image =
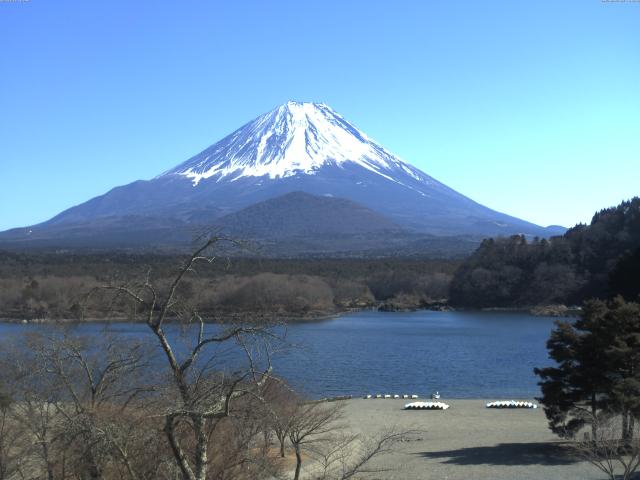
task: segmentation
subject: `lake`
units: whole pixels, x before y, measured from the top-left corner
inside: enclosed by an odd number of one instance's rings
[[[444,398],[532,398],[540,394],[533,368],[551,364],[545,346],[555,319],[510,312],[447,312],[419,311],[406,313],[388,312],[359,312],[324,321],[287,326],[287,342],[295,346],[273,356],[274,372],[288,379],[292,385],[314,397],[374,394],[417,394],[424,396],[438,390]],[[102,335],[105,329],[135,337],[148,336],[145,324],[83,324],[73,327],[79,334]],[[51,328],[45,325],[0,324],[0,334],[6,338],[18,333]]]

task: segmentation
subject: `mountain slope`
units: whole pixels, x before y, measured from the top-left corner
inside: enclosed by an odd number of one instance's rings
[[[223,231],[233,235],[250,238],[277,239],[310,236],[314,237],[357,236],[387,233],[401,233],[402,229],[383,216],[349,200],[316,196],[301,192],[294,192],[261,202],[225,216],[215,222]]]
[[[41,224],[0,234],[0,241],[9,237],[15,242],[37,237],[44,243],[48,237],[63,239],[62,231],[77,239],[80,232],[85,239],[93,238],[92,230],[100,230],[103,243],[108,243],[108,231],[102,229],[105,224],[117,224],[126,238],[127,218],[141,218],[145,220],[131,225],[134,230],[144,225],[157,234],[157,228],[151,228],[154,222],[163,229],[166,224],[185,229],[213,224],[223,217],[257,203],[293,192],[302,192],[321,197],[331,196],[351,201],[381,215],[402,228],[419,234],[488,236],[521,234],[545,236],[562,232],[556,229],[550,230],[489,209],[460,194],[392,154],[324,104],[289,102],[257,118],[178,166],[147,181],[138,181],[119,187],[68,210]],[[153,235],[149,235],[149,242],[155,242]]]
[[[353,201],[331,197],[313,195],[302,192],[294,192],[260,202],[214,220],[214,229],[224,235],[249,241],[249,252],[256,251],[263,255],[285,257],[314,256],[383,256],[396,255],[400,252],[411,253],[410,249],[416,241],[424,239],[424,235],[417,235],[406,231],[385,217]],[[444,250],[444,257],[472,251],[468,240],[454,239]],[[434,255],[443,256],[443,248],[438,248]]]

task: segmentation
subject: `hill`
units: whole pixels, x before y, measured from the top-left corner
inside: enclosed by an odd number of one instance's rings
[[[636,197],[615,207],[602,210],[594,215],[590,225],[579,224],[561,236],[528,241],[523,235],[485,240],[475,252],[457,270],[450,289],[450,300],[453,305],[469,307],[524,307],[549,304],[580,304],[586,299],[596,297],[605,298],[621,294],[629,300],[637,300],[640,290],[640,238],[640,198]]]

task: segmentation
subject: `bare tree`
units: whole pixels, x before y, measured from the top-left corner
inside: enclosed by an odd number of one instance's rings
[[[323,402],[314,402],[312,403],[300,403],[291,417],[289,429],[289,439],[294,449],[296,457],[296,465],[294,475],[294,480],[298,480],[300,476],[303,459],[303,452],[308,451],[313,451],[316,446],[323,443],[329,443],[332,439],[333,434],[341,427],[337,423],[343,418],[344,405],[338,402],[328,404]]]
[[[138,285],[124,285],[104,287],[131,301],[154,336],[162,351],[169,374],[163,411],[160,415],[164,424],[163,430],[182,478],[186,480],[204,480],[208,477],[210,448],[222,449],[223,445],[215,434],[222,420],[233,415],[235,401],[242,397],[249,396],[259,397],[261,387],[269,377],[271,370],[268,348],[262,349],[257,339],[268,339],[269,335],[264,328],[252,324],[217,328],[211,333],[205,327],[205,321],[197,310],[179,298],[178,290],[186,275],[194,272],[197,263],[212,263],[215,258],[209,252],[221,239],[212,237],[190,256],[170,283],[165,292],[153,285],[149,275],[143,283]],[[220,347],[229,344],[244,354],[244,367],[228,374],[224,364],[220,364],[216,354]],[[167,334],[165,328],[168,321],[176,319],[193,328],[186,328],[185,332],[191,335],[191,341],[186,348],[181,349]],[[259,363],[256,357],[266,352]],[[211,347],[218,347],[212,354]]]
[[[54,422],[56,414],[53,406],[58,397],[56,388],[51,388],[51,383],[43,373],[32,352],[17,348],[3,343],[0,358],[0,370],[2,377],[2,382],[19,401],[13,403],[9,419],[22,433],[27,440],[29,447],[21,449],[21,454],[27,469],[34,462],[42,467],[45,473],[43,476],[49,480],[54,480],[55,453],[53,452],[58,435]]]
[[[286,456],[285,449],[293,423],[301,401],[299,395],[291,388],[287,384],[284,380],[272,377],[265,385],[263,393],[263,397],[264,401],[262,407],[264,424],[265,446],[269,443],[267,438],[272,431],[278,441],[279,454],[282,459]]]
[[[612,480],[620,479],[629,480],[633,478],[640,465],[640,440],[635,432],[629,432],[628,427],[621,416],[601,414],[590,419],[590,423],[596,426],[597,437],[593,437],[584,431],[582,440],[575,441],[574,448],[578,455],[585,459]]]
[[[316,480],[346,480],[362,473],[380,473],[389,470],[384,468],[375,468],[370,465],[374,458],[391,452],[394,444],[400,439],[417,432],[411,431],[397,432],[393,430],[382,432],[374,437],[364,437],[360,434],[351,432],[347,424],[343,421],[345,404],[341,401],[333,402],[317,402],[299,403],[289,422],[289,439],[294,449],[296,457],[296,465],[293,478],[299,480],[304,456],[308,456],[313,461],[309,478]]]
[[[104,334],[98,337],[78,337],[63,331],[50,331],[46,334],[32,334],[11,344],[3,343],[0,350],[0,372],[2,379],[16,399],[11,410],[11,421],[23,432],[28,448],[22,449],[23,467],[21,471],[28,478],[45,478],[52,480],[70,478],[117,478],[137,480],[156,478],[155,471],[148,469],[153,463],[141,461],[152,456],[159,442],[153,440],[159,430],[149,423],[147,408],[151,406],[153,389],[146,374],[148,355],[143,344]],[[154,463],[163,455],[154,455]]]
[[[45,371],[61,390],[59,400],[53,404],[59,417],[57,426],[62,433],[65,447],[71,455],[69,459],[74,462],[71,467],[91,479],[104,478],[107,466],[115,456],[126,468],[125,476],[135,480],[139,477],[126,450],[130,436],[126,434],[132,423],[129,413],[138,397],[154,389],[143,381],[143,373],[149,368],[148,350],[139,342],[128,342],[119,337],[102,336],[98,347],[96,338],[83,338],[65,334],[60,337],[54,335],[32,341],[31,345]]]
[[[354,477],[358,474],[367,473],[380,473],[390,471],[390,468],[372,467],[369,463],[376,457],[392,452],[394,444],[414,432],[413,431],[399,432],[392,430],[383,432],[372,438],[364,438],[359,434],[350,434],[341,432],[330,442],[325,442],[310,450],[319,468],[314,480],[346,480]]]
[[[28,348],[22,353],[13,352],[8,361],[15,367],[16,373],[13,389],[20,398],[14,410],[15,418],[35,441],[31,454],[40,458],[49,479],[64,478],[69,474],[84,478],[108,478],[120,464],[125,468],[117,477],[136,480],[148,477],[139,473],[128,450],[130,446],[141,434],[141,407],[149,401],[137,402],[140,397],[153,391],[152,386],[144,381],[142,375],[149,365],[147,351],[142,344],[104,334],[98,338],[80,337],[63,332],[54,332],[48,335],[31,335],[25,343]],[[148,442],[147,449],[153,444]]]
[[[12,420],[12,411],[15,406],[13,399],[0,389],[0,480],[13,478],[16,473],[20,471],[25,449],[25,435]]]

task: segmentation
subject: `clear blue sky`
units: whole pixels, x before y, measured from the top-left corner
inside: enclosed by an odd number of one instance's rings
[[[101,1],[30,0],[0,3],[0,229],[37,223],[120,184],[152,177],[188,158],[258,115],[290,99],[325,102],[393,152],[443,182],[487,206],[543,225],[588,222],[594,211],[640,193],[640,2],[566,1],[342,1]]]

